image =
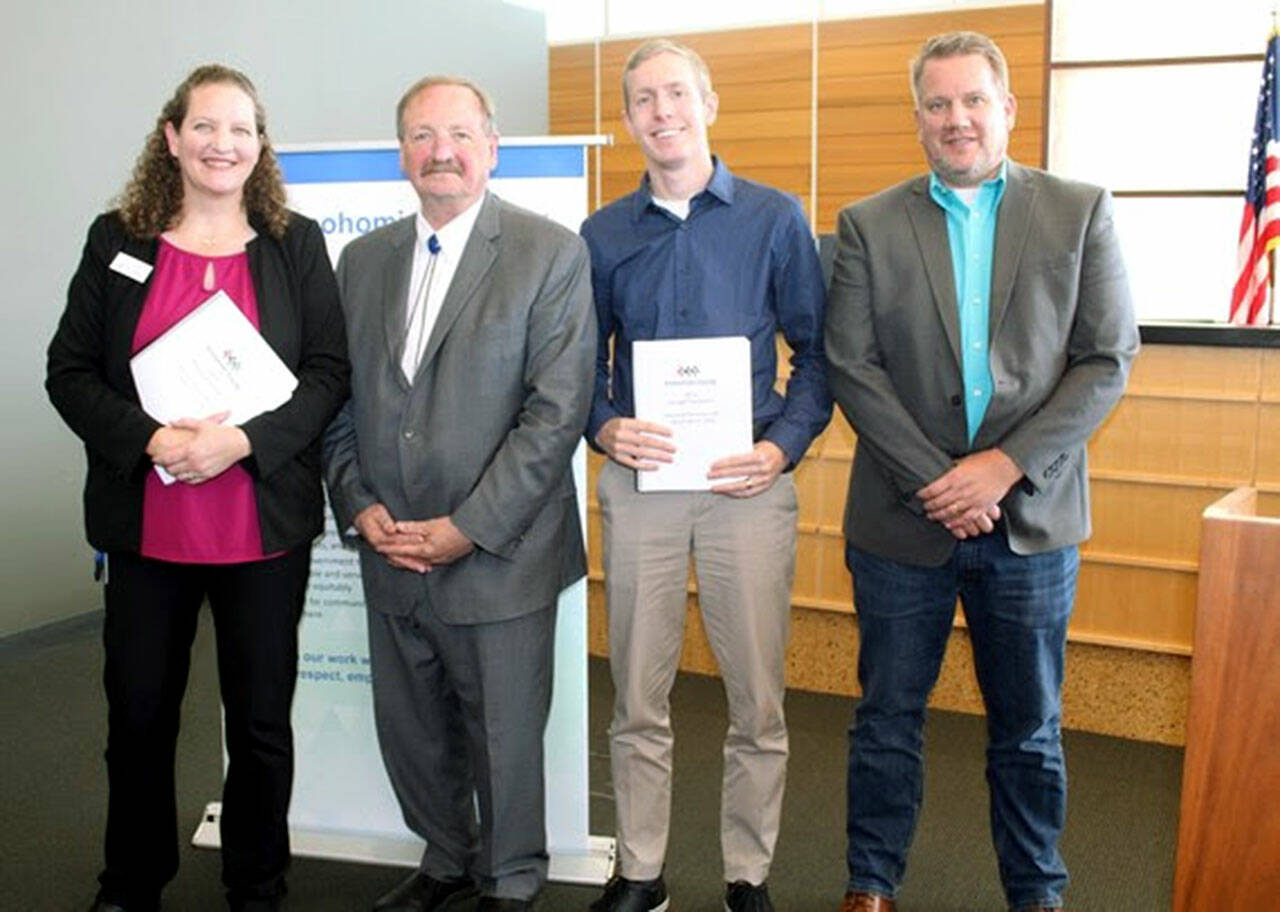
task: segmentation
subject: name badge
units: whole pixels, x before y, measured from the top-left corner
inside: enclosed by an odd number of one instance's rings
[[[151,273],[153,266],[120,250],[109,265],[111,270],[130,278],[139,283],[145,282]]]

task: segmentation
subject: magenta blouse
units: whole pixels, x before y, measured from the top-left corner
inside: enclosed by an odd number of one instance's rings
[[[154,471],[148,472],[144,487],[141,552],[144,557],[183,563],[222,564],[257,560],[264,558],[252,478],[242,466],[236,463],[219,475],[197,486],[178,481],[166,486]],[[246,252],[212,258],[179,249],[161,237],[151,282],[133,340],[134,355],[217,291],[223,289],[256,328],[259,324],[258,308]],[[213,287],[206,288],[206,272],[212,265]]]

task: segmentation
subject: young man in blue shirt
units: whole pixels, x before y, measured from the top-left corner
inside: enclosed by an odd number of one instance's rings
[[[704,625],[724,680],[730,708],[720,818],[727,910],[772,910],[765,884],[778,832],[788,746],[783,709],[785,656],[795,553],[796,493],[789,471],[829,421],[831,408],[822,349],[824,287],[813,237],[799,203],[781,192],[737,177],[710,153],[707,132],[719,105],[705,64],[691,48],[659,39],[640,46],[629,58],[623,74],[624,124],[645,155],[646,172],[637,191],[597,211],[582,227],[590,252],[600,336],[588,442],[609,457],[599,476],[611,663],[617,698],[610,732],[612,770],[617,806],[619,873],[591,908],[597,912],[658,912],[669,905],[662,875],[669,826],[673,743],[668,698],[677,668],[686,613],[688,561],[693,554]],[[751,346],[752,449],[726,453],[711,465],[709,490],[639,493],[635,475],[677,458],[668,427],[634,418],[632,341],[744,336]],[[776,390],[776,334],[781,331],[793,354],[784,395]]]

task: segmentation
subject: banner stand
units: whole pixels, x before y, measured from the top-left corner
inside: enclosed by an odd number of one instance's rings
[[[374,729],[365,604],[356,553],[342,544],[327,508],[325,535],[313,548],[311,573],[299,635],[298,683],[292,713],[295,744],[295,777],[289,820],[292,853],[298,856],[417,867],[425,844],[405,826],[385,772]],[[603,885],[615,869],[615,840],[588,834],[587,591],[584,579],[562,591],[558,604],[552,705],[545,738],[547,848],[551,881],[590,885]],[[328,252],[335,264],[342,248],[352,239],[418,211],[419,200],[399,169],[399,148],[393,141],[282,146],[277,149],[291,207],[317,220],[324,232]],[[576,232],[587,213],[587,149],[612,141],[602,136],[503,138],[489,188],[501,198],[551,218]],[[191,841],[200,848],[220,848],[220,801],[209,802]],[[586,531],[586,443],[580,443],[573,460],[582,528]]]

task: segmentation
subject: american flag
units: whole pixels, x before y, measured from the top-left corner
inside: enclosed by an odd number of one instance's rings
[[[1274,29],[1268,41],[1260,88],[1251,150],[1243,216],[1238,241],[1238,275],[1231,297],[1230,323],[1246,325],[1264,325],[1269,322],[1267,303],[1270,280],[1268,251],[1280,246],[1280,141],[1276,86],[1276,60],[1280,45],[1280,35]]]

